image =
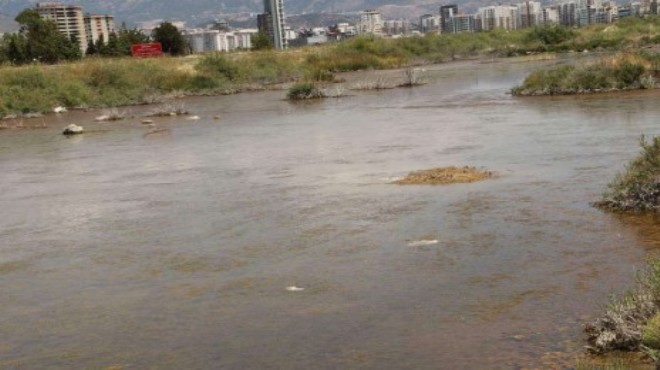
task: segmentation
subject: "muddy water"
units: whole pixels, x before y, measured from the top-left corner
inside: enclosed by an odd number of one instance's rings
[[[589,206],[624,162],[636,155],[639,134],[658,135],[658,92],[578,97],[515,99],[505,93],[529,71],[550,62],[524,63],[508,60],[490,64],[464,63],[427,68],[428,85],[416,88],[357,93],[349,97],[295,105],[282,100],[283,91],[186,100],[186,105],[200,120],[156,119],[156,128],[144,127],[138,117],[118,123],[93,123],[94,112],[45,118],[43,130],[0,130],[0,369],[65,368],[335,368],[504,369],[526,367],[558,367],[555,357],[571,360],[584,344],[580,326],[597,314],[610,293],[623,291],[646,255],[659,247],[657,219],[609,216]],[[497,172],[498,178],[480,183],[433,187],[389,185],[390,180],[411,170],[450,165],[478,165]],[[58,131],[72,121],[91,131],[81,137],[65,138]],[[130,108],[137,115],[150,108]],[[39,118],[25,124],[43,125]],[[305,290],[287,291],[291,285]]]

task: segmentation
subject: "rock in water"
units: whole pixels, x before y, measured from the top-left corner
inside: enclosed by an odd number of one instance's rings
[[[419,240],[415,241],[412,241],[408,242],[408,246],[413,247],[428,246],[438,244],[438,240]]]
[[[65,113],[67,112],[67,108],[62,106],[58,106],[54,108],[53,107],[53,112],[56,113]]]
[[[82,134],[84,130],[83,127],[73,124],[69,124],[63,131],[63,135],[69,135]]]

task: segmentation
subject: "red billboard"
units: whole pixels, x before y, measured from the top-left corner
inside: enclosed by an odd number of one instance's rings
[[[133,57],[157,57],[163,55],[162,47],[161,43],[149,43],[133,44],[131,47],[131,53]]]

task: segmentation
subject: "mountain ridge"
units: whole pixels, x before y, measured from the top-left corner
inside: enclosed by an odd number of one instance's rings
[[[126,0],[81,0],[63,2],[82,5],[86,13],[95,13],[112,14],[118,22],[126,21],[130,26],[144,21],[165,20],[177,20],[187,22],[188,27],[215,19],[228,19],[246,17],[262,11],[263,7],[262,0]],[[440,6],[448,1],[416,0],[285,0],[285,15],[297,15],[313,13],[355,14],[362,10],[372,8],[381,8],[386,17],[413,19],[424,13],[437,13]],[[39,0],[0,0],[0,13],[12,18],[22,10],[34,6]],[[493,0],[468,0],[457,2],[470,9]]]

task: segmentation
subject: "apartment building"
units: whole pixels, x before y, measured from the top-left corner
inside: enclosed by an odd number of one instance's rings
[[[57,2],[43,2],[36,4],[34,8],[41,17],[54,23],[59,31],[67,37],[75,41],[79,46],[82,53],[84,54],[90,41],[95,42],[100,39],[104,42],[108,42],[110,33],[115,32],[115,24],[114,17],[110,15],[92,14],[84,15],[82,6],[65,4]]]
[[[490,6],[488,7],[479,8],[477,15],[477,19],[480,24],[480,30],[485,31],[489,31],[498,28],[509,30],[514,30],[518,28],[518,6]]]
[[[257,16],[258,26],[259,31],[265,33],[270,39],[273,46],[277,49],[287,49],[288,43],[285,34],[285,21],[283,0],[264,0],[264,13]]]
[[[110,34],[115,32],[115,21],[113,16],[101,14],[88,14],[84,16],[86,36],[87,43],[91,42],[96,43],[100,39],[106,44],[109,40]]]
[[[223,31],[210,29],[210,30],[193,29],[183,31],[183,35],[190,46],[193,53],[215,52],[222,51],[228,52],[238,49],[252,49],[252,37],[258,33],[258,29],[247,29],[232,31]]]
[[[86,51],[87,43],[87,39],[85,25],[84,15],[82,6],[76,5],[71,5],[55,2],[45,2],[41,3],[37,3],[34,8],[43,19],[49,20],[56,24],[57,29],[63,34],[69,38],[77,42],[82,52]]]
[[[378,36],[384,36],[384,24],[381,13],[373,9],[367,9],[362,12],[359,21],[357,30],[358,34],[372,34]]]

